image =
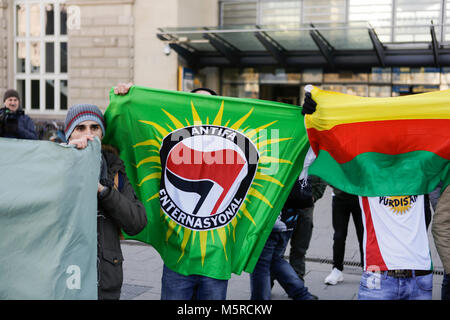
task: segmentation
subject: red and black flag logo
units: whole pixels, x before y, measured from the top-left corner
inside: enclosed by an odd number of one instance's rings
[[[252,141],[238,131],[226,127],[211,125],[202,125],[186,127],[172,132],[163,139],[160,152],[162,170],[160,190],[160,201],[162,210],[174,221],[183,226],[193,230],[207,230],[219,228],[225,226],[234,218],[245,198],[255,175],[259,158],[258,151]]]

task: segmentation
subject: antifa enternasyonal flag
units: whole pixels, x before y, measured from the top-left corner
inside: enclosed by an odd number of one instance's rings
[[[125,237],[152,244],[160,254],[167,267],[183,275],[198,274],[220,279],[229,279],[232,273],[251,272],[254,267],[284,203],[303,166],[303,161],[309,146],[300,107],[254,99],[242,99],[145,88],[134,85],[126,96],[110,95],[110,104],[105,113],[107,127],[104,142],[116,146],[126,166],[127,174],[139,198],[145,205],[149,222],[145,230],[135,237]]]
[[[378,98],[368,98],[321,90],[314,86],[311,93],[318,106],[313,114],[304,117],[311,147],[317,157],[309,168],[309,173],[319,176],[335,187],[349,193],[364,196],[393,196],[427,194],[435,188],[441,179],[444,183],[444,187],[450,183],[450,90],[398,97]]]

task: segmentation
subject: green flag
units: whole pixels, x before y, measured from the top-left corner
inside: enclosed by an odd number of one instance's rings
[[[139,197],[146,207],[149,222],[145,230],[135,237],[126,237],[148,243],[155,247],[168,267],[183,275],[198,274],[220,279],[230,279],[231,273],[252,272],[268,237],[293,184],[302,170],[304,158],[309,146],[300,107],[259,100],[222,97],[152,89],[133,86],[126,96],[110,95],[110,104],[105,113],[107,128],[104,142],[117,147],[126,166],[127,174]]]
[[[97,299],[97,230],[96,226],[97,206],[97,187],[100,168],[100,140],[96,140],[83,150],[79,150],[51,142],[0,138],[0,299],[70,299]]]

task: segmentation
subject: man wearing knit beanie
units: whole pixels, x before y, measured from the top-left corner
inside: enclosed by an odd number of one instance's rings
[[[122,230],[129,235],[135,235],[143,230],[147,223],[147,217],[145,208],[137,198],[134,190],[127,177],[124,165],[115,150],[102,146],[102,160],[97,193],[98,202],[97,227],[98,242],[97,246],[98,282],[98,298],[102,300],[119,300],[123,279],[123,270],[122,265],[123,257],[120,245],[120,234]],[[90,104],[76,104],[67,113],[65,124],[65,136],[69,144],[74,144],[79,150],[87,147],[89,141],[97,137],[101,140],[105,133],[105,122],[102,112],[97,106]]]
[[[5,103],[5,106],[13,112],[17,111],[20,105],[20,98],[19,94],[16,90],[12,89],[8,89],[4,94],[3,98],[3,102]],[[16,98],[14,99],[9,99],[11,98]],[[6,103],[7,99],[8,101],[8,103]]]
[[[18,92],[13,89],[8,89],[3,96],[3,101],[4,107],[0,109],[0,137],[24,139],[37,139],[37,136],[34,123],[31,118],[24,114],[24,112],[20,106],[20,97]]]
[[[70,108],[67,114],[65,122],[65,137],[68,142],[73,133],[72,140],[79,139],[85,136],[89,136],[91,135],[98,136],[101,140],[105,132],[105,123],[103,115],[101,111],[97,106],[90,104],[77,104]],[[86,121],[90,123],[81,124]],[[72,143],[76,145],[76,143]]]

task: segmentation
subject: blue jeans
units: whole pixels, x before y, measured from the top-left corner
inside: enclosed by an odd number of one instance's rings
[[[368,272],[364,272],[361,279],[358,296],[358,300],[432,300],[433,273],[422,276],[415,276],[408,278],[397,278],[387,275],[387,272],[381,272],[380,274]]]
[[[293,231],[283,232],[277,232],[273,231],[270,235],[261,254],[253,272],[250,274],[251,296],[252,300],[271,300],[271,276],[279,282],[290,298],[297,300],[308,300],[313,298],[304,285],[304,284],[292,267],[284,258],[284,253],[292,232]]]
[[[221,280],[199,275],[193,275],[185,276],[171,270],[166,265],[165,264],[163,268],[161,295],[161,300],[225,300],[227,292],[228,280]]]
[[[444,300],[450,300],[450,274],[445,274],[444,272],[444,274],[441,291],[441,299]]]

